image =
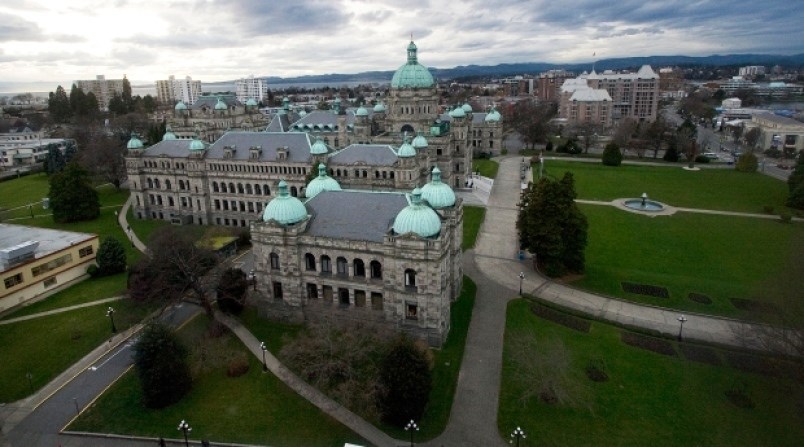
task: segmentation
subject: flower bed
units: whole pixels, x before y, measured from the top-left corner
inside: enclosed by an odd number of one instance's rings
[[[659,298],[669,298],[669,291],[664,287],[651,285],[626,282],[621,282],[621,286],[625,292],[649,296]]]
[[[688,298],[692,301],[702,304],[711,304],[712,301],[710,297],[706,295],[693,292],[688,293]]]
[[[651,351],[662,355],[671,356],[676,356],[677,354],[671,342],[666,340],[648,336],[632,332],[623,331],[621,334],[621,340],[625,343],[631,346]]]

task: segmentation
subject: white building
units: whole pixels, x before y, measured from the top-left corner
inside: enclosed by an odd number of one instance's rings
[[[749,76],[764,75],[766,72],[766,66],[746,66],[739,68],[739,75],[742,77]]]
[[[103,111],[108,111],[108,104],[115,94],[122,96],[125,76],[121,79],[105,79],[105,75],[97,75],[95,80],[75,80],[76,87],[82,89],[84,93],[92,92],[97,99],[99,108]]]
[[[202,93],[201,81],[193,80],[190,76],[186,76],[185,79],[176,79],[172,74],[168,80],[156,80],[157,101],[162,104],[172,104],[181,101],[188,105],[192,105]]]
[[[235,86],[236,96],[239,101],[244,103],[251,99],[259,102],[268,96],[268,84],[266,79],[260,78],[256,78],[252,75],[247,78],[239,79],[235,81]]]

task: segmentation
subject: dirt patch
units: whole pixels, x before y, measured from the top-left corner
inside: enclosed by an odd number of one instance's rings
[[[705,305],[711,304],[712,301],[710,297],[706,295],[693,292],[692,292],[688,294],[688,298],[692,301],[702,304],[707,304]]]
[[[707,347],[682,343],[679,347],[685,358],[688,360],[696,362],[703,363],[715,366],[720,366],[722,363],[715,350]]]
[[[641,284],[626,282],[620,282],[624,292],[660,298],[669,298],[669,291],[664,287],[645,284]]]
[[[590,331],[591,326],[591,322],[550,308],[537,303],[531,303],[531,311],[536,315],[542,318],[580,332],[587,333]]]
[[[621,333],[621,340],[625,343],[631,346],[650,351],[663,355],[670,356],[678,356],[670,341],[636,333],[625,331]]]

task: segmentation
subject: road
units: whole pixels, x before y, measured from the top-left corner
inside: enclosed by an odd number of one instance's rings
[[[7,433],[6,437],[12,446],[41,447],[70,446],[87,446],[88,439],[76,438],[58,434],[81,411],[133,365],[133,347],[137,334],[102,357],[57,390],[54,394],[47,398]],[[186,303],[180,303],[163,314],[160,320],[173,327],[179,327],[200,311],[200,307]],[[104,441],[99,439],[97,445],[104,445]]]

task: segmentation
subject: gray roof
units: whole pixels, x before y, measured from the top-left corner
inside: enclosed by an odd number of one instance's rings
[[[392,166],[398,161],[398,157],[396,153],[390,145],[366,144],[353,144],[332,155],[329,159],[331,163],[342,165],[349,165],[362,163],[373,166]]]
[[[487,113],[473,113],[472,116],[472,123],[475,124],[484,124]]]
[[[97,235],[88,233],[71,232],[19,225],[5,224],[0,224],[0,249],[8,249],[28,241],[35,241],[39,243],[34,252],[35,260],[64,249],[74,244],[84,242],[98,236]],[[2,264],[0,264],[0,271],[6,270]]]
[[[236,132],[232,131],[224,134],[207,149],[206,159],[224,159],[224,146],[236,147],[232,160],[246,160],[250,159],[249,149],[254,146],[259,146],[262,150],[259,161],[275,161],[277,157],[277,149],[286,147],[288,151],[288,162],[308,162],[311,158],[310,152],[311,144],[309,134],[302,132]]]
[[[145,149],[142,156],[153,157],[159,157],[163,156],[170,157],[186,157],[190,154],[189,147],[192,140],[188,139],[179,139],[175,140],[167,140],[161,141]]]
[[[406,194],[398,192],[375,192],[348,190],[341,191],[323,191],[305,203],[311,212],[312,218],[306,233],[313,236],[337,239],[377,242],[382,242],[386,234],[391,228],[398,213],[409,204]]]
[[[234,95],[210,95],[208,96],[200,96],[189,108],[196,110],[206,107],[210,109],[214,109],[219,97],[228,107],[244,105],[239,101],[238,101]]]
[[[330,129],[334,130],[338,124],[338,115],[331,111],[314,110],[308,113],[303,117],[297,121],[293,122],[291,126],[309,126],[322,125],[329,126]],[[353,126],[355,118],[353,111],[347,111],[345,114],[347,127]]]
[[[287,114],[277,114],[273,116],[271,121],[264,131],[269,132],[286,132],[289,128],[289,122]]]

